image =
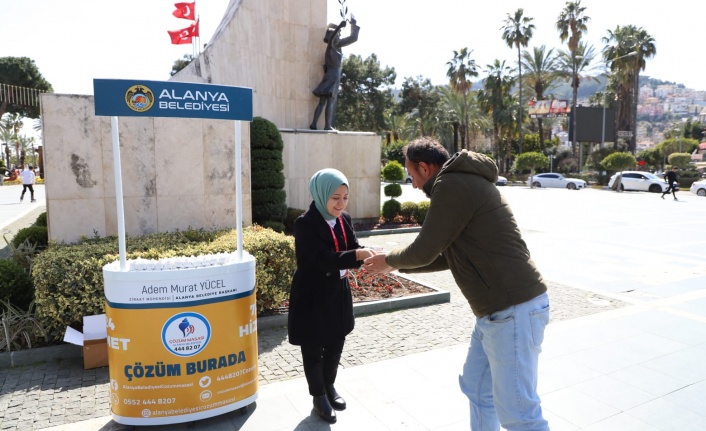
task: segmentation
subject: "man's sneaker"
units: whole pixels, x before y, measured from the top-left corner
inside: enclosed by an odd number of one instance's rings
[[[23,197],[21,197],[20,200],[21,203],[23,201]]]
[[[32,199],[31,202],[36,202],[36,199]]]

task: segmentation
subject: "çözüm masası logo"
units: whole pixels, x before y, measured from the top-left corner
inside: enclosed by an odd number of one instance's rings
[[[162,331],[162,342],[166,349],[173,354],[182,357],[187,357],[195,355],[205,348],[209,341],[211,336],[211,327],[209,322],[203,315],[192,312],[184,312],[175,315],[168,319],[164,325]]]
[[[134,111],[139,112],[146,112],[153,106],[155,97],[152,91],[147,87],[143,85],[133,85],[125,92],[125,101],[128,107]]]

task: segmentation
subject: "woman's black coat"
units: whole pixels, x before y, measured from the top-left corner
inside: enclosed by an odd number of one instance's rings
[[[297,266],[292,283],[289,305],[288,328],[289,342],[294,345],[313,344],[325,344],[342,340],[353,330],[354,322],[351,291],[347,278],[340,278],[340,270],[345,269],[358,268],[362,263],[356,260],[355,250],[360,247],[351,224],[351,216],[344,212],[342,217],[347,239],[347,247],[344,238],[339,218],[334,228],[340,251],[336,252],[330,227],[312,202],[310,208],[294,222],[294,231]]]

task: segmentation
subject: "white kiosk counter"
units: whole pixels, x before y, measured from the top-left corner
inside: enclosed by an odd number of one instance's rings
[[[128,271],[121,271],[119,262],[108,264],[103,269],[105,286],[110,392],[113,420],[124,425],[159,425],[194,421],[218,415],[248,406],[256,400],[258,387],[258,358],[254,256],[244,253],[241,261],[236,253],[182,258],[171,258],[158,261],[128,260]]]

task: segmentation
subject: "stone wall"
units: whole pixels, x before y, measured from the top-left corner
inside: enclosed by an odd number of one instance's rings
[[[270,120],[285,131],[284,169],[288,207],[305,209],[309,205],[308,180],[317,169],[332,167],[342,170],[351,181],[352,195],[349,211],[354,219],[376,219],[379,213],[380,138],[372,134],[338,133],[304,133],[296,130],[308,128],[317,100],[311,93],[323,75],[324,34],[326,26],[326,0],[231,0],[217,33],[200,56],[172,79],[185,82],[200,82],[253,88],[253,114]],[[125,117],[119,119],[126,234],[135,235],[192,228],[235,227],[235,151],[234,122],[218,120]],[[41,101],[49,232],[50,240],[74,242],[83,236],[118,234],[110,118],[94,116],[93,96],[42,94]],[[243,223],[251,224],[249,122],[242,124],[242,147]]]

